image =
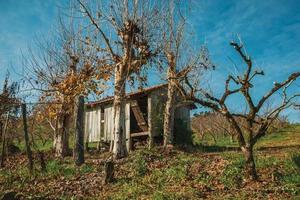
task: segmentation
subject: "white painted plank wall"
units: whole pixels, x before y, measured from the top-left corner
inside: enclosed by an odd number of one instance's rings
[[[89,142],[96,142],[100,141],[101,137],[100,135],[101,127],[101,110],[99,109],[100,110],[86,111],[85,114],[85,119],[86,117],[85,124],[85,134],[88,134],[88,138],[87,136]]]

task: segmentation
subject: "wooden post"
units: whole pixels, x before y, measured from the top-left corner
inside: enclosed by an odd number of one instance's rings
[[[83,96],[79,96],[78,99],[76,113],[75,133],[75,138],[74,153],[74,157],[75,163],[78,167],[79,166],[84,163],[84,98]]]
[[[102,144],[101,141],[102,140],[101,135],[101,127],[102,129],[101,124],[102,126],[101,121],[101,117],[102,113],[100,108],[97,112],[97,140],[98,138],[97,147],[97,151],[100,151],[101,149]]]
[[[8,111],[5,123],[3,132],[2,147],[2,151],[1,160],[0,167],[3,168],[5,164],[6,148],[6,135],[8,123],[9,117],[9,113]]]
[[[85,136],[84,134],[85,140],[85,148],[86,152],[89,152],[89,130],[90,126],[89,128],[90,124],[90,112],[85,112],[85,124],[84,128],[85,132],[84,131]]]
[[[3,137],[2,139],[3,135],[3,124],[4,123],[0,122],[0,142],[1,144]]]
[[[103,184],[107,184],[113,182],[114,178],[114,162],[110,159],[109,159],[105,162],[104,169],[105,167],[104,171],[104,175]]]
[[[28,158],[29,164],[29,170],[31,174],[33,170],[33,163],[32,152],[30,148],[28,132],[27,121],[27,115],[26,108],[26,104],[23,103],[21,106],[22,109],[23,121],[24,136],[25,140],[26,150]]]
[[[153,147],[154,143],[153,133],[152,120],[152,103],[151,94],[149,94],[147,102],[148,104],[148,125],[149,141],[149,149],[151,149]]]
[[[39,151],[38,154],[40,161],[41,170],[42,172],[46,172],[47,171],[46,167],[46,163],[44,157],[44,153],[41,151]]]

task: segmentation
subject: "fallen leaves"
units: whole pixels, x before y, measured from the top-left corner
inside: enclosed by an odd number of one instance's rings
[[[135,176],[133,165],[134,161],[138,158],[139,151],[131,153],[129,157],[115,162],[115,182],[107,185],[102,185],[103,175],[103,167],[105,159],[109,156],[109,153],[94,154],[86,156],[86,164],[80,168],[76,168],[68,159],[58,164],[61,170],[72,169],[72,173],[68,175],[63,172],[56,174],[52,174],[48,172],[44,174],[37,174],[31,177],[23,175],[19,171],[21,165],[25,165],[27,161],[25,155],[21,155],[10,156],[7,161],[7,167],[11,170],[11,175],[6,177],[0,176],[0,191],[13,191],[21,194],[26,197],[35,197],[55,199],[60,198],[69,198],[83,199],[87,198],[110,199],[118,198],[141,199],[149,199],[156,195],[170,198],[193,199],[205,198],[208,199],[240,198],[261,199],[265,198],[272,199],[286,199],[292,196],[289,188],[285,188],[276,180],[271,178],[275,172],[283,170],[284,168],[274,166],[266,168],[259,168],[259,174],[262,174],[260,181],[255,182],[244,180],[239,188],[225,188],[219,179],[223,174],[225,168],[233,162],[225,156],[220,154],[188,153],[176,150],[165,153],[159,150],[147,151],[143,153],[147,169],[147,173],[142,176]],[[53,158],[49,152],[46,156],[48,162]],[[12,184],[4,184],[8,180]],[[11,180],[6,179],[11,177]]]

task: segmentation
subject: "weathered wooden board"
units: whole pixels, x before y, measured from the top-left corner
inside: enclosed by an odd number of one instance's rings
[[[109,141],[113,138],[114,124],[114,110],[112,106],[108,107],[107,106],[104,110],[104,136],[103,140],[105,141]]]
[[[166,96],[166,88],[159,88],[148,93],[147,94],[147,112],[148,120],[143,113],[145,111],[140,108],[138,103],[136,102],[136,98],[127,100],[125,108],[125,128],[126,142],[127,150],[130,150],[132,137],[137,136],[146,135],[148,134],[150,138],[154,138],[158,136],[162,136],[163,128],[163,112],[165,108]],[[111,103],[102,105],[102,113],[100,106],[91,108],[85,112],[85,134],[88,134],[87,141],[92,142],[97,142],[101,140],[107,142],[113,140],[114,122],[114,111],[113,106]],[[177,107],[175,114],[175,120],[182,122],[187,125],[184,127],[179,127],[185,129],[183,130],[190,129],[190,108],[186,106]],[[142,131],[142,133],[130,133],[130,114],[134,115],[138,124]],[[130,113],[130,106],[132,110],[132,113]],[[151,144],[152,140],[148,140]],[[180,128],[176,127],[177,131]],[[102,124],[100,123],[102,118]]]
[[[140,108],[137,101],[135,100],[134,99],[131,103],[131,108],[133,112],[135,119],[136,117],[137,125],[142,129],[140,130],[146,131],[148,130],[148,126],[146,121]]]
[[[101,139],[101,122],[100,124],[101,116],[101,110],[99,109],[93,109],[95,110],[87,111],[85,113],[85,138],[90,142],[99,142]]]
[[[126,140],[126,146],[128,153],[131,149],[131,144],[130,129],[130,103],[126,103],[125,110],[125,124]]]

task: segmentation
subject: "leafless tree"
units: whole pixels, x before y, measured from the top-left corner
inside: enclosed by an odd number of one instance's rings
[[[195,133],[200,135],[200,139],[202,140],[206,135],[211,135],[209,136],[213,137],[215,143],[217,142],[217,138],[219,135],[228,136],[232,136],[232,130],[229,124],[223,116],[218,113],[212,112],[208,112],[199,115],[192,118],[192,128],[195,132]]]
[[[231,127],[230,124],[223,115],[217,112],[206,112],[204,113],[198,114],[192,118],[192,128],[194,132],[200,136],[199,139],[203,139],[206,135],[211,135],[209,136],[213,137],[215,143],[217,142],[217,138],[220,136],[224,136],[231,137],[231,138],[232,143],[235,139],[235,136],[234,131]],[[268,131],[268,134],[272,134],[280,129],[286,126],[288,123],[286,116],[278,116],[273,122]],[[243,118],[239,117],[235,117],[236,120],[239,125],[242,129],[243,133],[247,128],[247,121]],[[257,126],[255,123],[254,127],[257,128]]]
[[[193,46],[191,37],[193,33],[188,31],[189,27],[188,26],[187,19],[190,8],[189,2],[169,0],[165,2],[164,7],[162,12],[164,17],[163,26],[162,57],[161,62],[158,63],[167,71],[166,77],[168,85],[167,100],[164,115],[164,125],[163,129],[164,135],[164,146],[172,145],[174,141],[174,115],[176,107],[180,106],[182,103],[176,87],[176,80],[197,66],[197,70],[202,71],[207,67],[199,62],[201,54],[197,53],[192,47]],[[201,51],[205,50],[205,48],[201,46]]]
[[[292,106],[295,99],[299,97],[300,93],[296,94],[288,95],[287,89],[291,86],[294,81],[300,76],[300,72],[293,73],[284,81],[279,83],[275,82],[271,90],[269,91],[256,102],[254,98],[255,93],[252,91],[254,86],[253,80],[258,76],[263,76],[264,72],[261,70],[255,70],[251,59],[245,52],[244,48],[241,44],[234,42],[229,43],[236,51],[246,65],[245,73],[237,76],[229,75],[225,82],[225,89],[223,94],[219,97],[215,96],[210,92],[196,85],[193,85],[193,78],[188,75],[184,76],[176,81],[176,85],[182,96],[187,100],[191,101],[208,108],[223,115],[230,124],[237,138],[240,147],[246,159],[245,166],[246,172],[250,177],[252,179],[257,179],[257,175],[253,153],[253,147],[259,139],[263,137],[274,121],[283,110]],[[230,109],[227,103],[228,98],[236,94],[240,94],[248,107],[247,111],[242,113],[237,113],[231,110]],[[269,98],[280,92],[282,95],[282,102],[271,109],[266,113],[262,114],[262,109]],[[241,118],[246,121],[246,126],[244,131],[236,119]],[[204,59],[208,59],[208,56]]]
[[[12,82],[10,85],[9,80],[9,73],[7,73],[7,74],[4,81],[3,88],[0,94],[0,138],[1,136],[0,142],[2,142],[1,153],[1,161],[0,166],[2,167],[4,166],[5,158],[7,150],[7,146],[11,141],[12,137],[9,138],[7,134],[8,131],[9,121],[12,120],[12,116],[16,111],[16,109],[19,103],[19,99],[16,96],[19,90],[19,86],[17,82]]]
[[[50,41],[39,41],[36,46],[39,52],[31,52],[31,55],[24,60],[24,65],[26,68],[25,80],[29,83],[30,90],[40,91],[40,101],[48,103],[43,109],[44,113],[40,112],[41,116],[45,117],[54,131],[54,139],[53,146],[57,157],[64,157],[70,153],[69,146],[69,131],[74,110],[76,99],[80,94],[86,96],[92,92],[98,90],[100,91],[99,83],[102,73],[96,73],[101,67],[96,59],[97,52],[89,47],[89,38],[83,35],[80,28],[70,25],[71,29],[61,24],[58,36]]]
[[[142,79],[144,78],[140,76],[142,70],[156,54],[156,41],[159,30],[157,28],[158,22],[158,6],[157,1],[134,0],[114,0],[109,3],[109,5],[97,5],[99,6],[88,5],[81,0],[77,0],[81,13],[85,16],[98,33],[99,37],[104,44],[103,52],[100,59],[104,60],[113,67],[114,73],[114,137],[111,147],[115,158],[120,158],[127,155],[125,133],[125,102],[126,82],[135,80],[135,77]],[[98,44],[98,46],[103,46],[102,44]]]

